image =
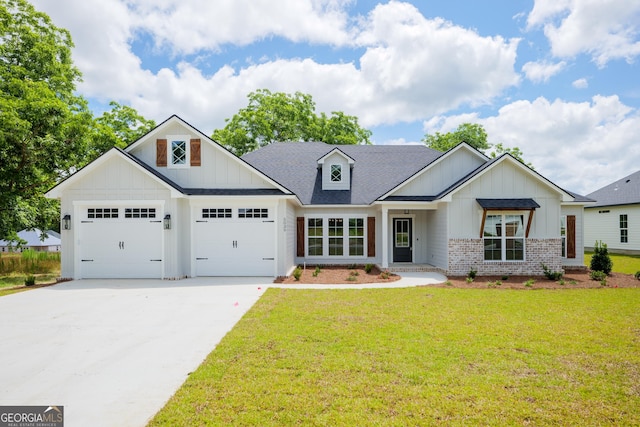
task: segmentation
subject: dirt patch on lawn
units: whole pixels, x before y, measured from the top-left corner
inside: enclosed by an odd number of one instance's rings
[[[296,284],[355,284],[382,283],[393,282],[399,280],[400,276],[387,272],[383,272],[374,266],[368,274],[365,270],[363,266],[353,266],[353,268],[348,268],[344,266],[318,266],[319,270],[316,275],[316,266],[307,266],[302,270],[302,274],[297,282],[293,276],[281,277],[277,278],[273,283]]]
[[[477,276],[472,282],[468,282],[466,277],[448,277],[447,282],[428,286],[462,288],[488,288],[511,289],[561,289],[584,288],[601,288],[605,287],[620,288],[640,287],[640,281],[632,275],[613,273],[606,278],[606,286],[599,281],[590,279],[589,270],[578,270],[576,271],[568,271],[560,281],[547,280],[544,276]],[[343,266],[319,266],[320,270],[315,275],[316,267],[307,265],[302,271],[302,275],[297,282],[293,276],[281,277],[277,278],[273,283],[298,284],[360,284],[394,282],[401,278],[402,272],[398,275],[390,273],[383,274],[376,266],[368,273],[364,270],[364,266],[357,266],[350,268]]]

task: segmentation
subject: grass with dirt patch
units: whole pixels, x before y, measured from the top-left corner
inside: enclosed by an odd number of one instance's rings
[[[640,288],[557,291],[541,290],[532,292],[434,288],[423,287],[406,289],[328,290],[269,289],[175,394],[149,425],[206,425],[543,425],[640,425]]]

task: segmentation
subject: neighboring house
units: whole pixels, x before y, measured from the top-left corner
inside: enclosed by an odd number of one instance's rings
[[[585,245],[587,250],[592,250],[596,241],[601,241],[606,244],[610,252],[619,253],[640,254],[640,171],[634,173],[597,190],[586,196],[597,201],[585,209]]]
[[[30,249],[37,251],[58,252],[61,250],[61,243],[60,234],[50,230],[47,231],[47,238],[42,239],[43,234],[41,230],[36,229],[32,230],[23,230],[17,233],[19,238],[27,243],[17,248],[17,242],[11,241],[0,240],[0,252],[22,252],[23,250]]]
[[[299,264],[376,264],[383,268],[408,268],[433,269],[452,275],[466,275],[472,268],[480,274],[542,274],[541,262],[556,272],[566,266],[583,266],[583,208],[587,200],[566,191],[507,154],[491,159],[464,143],[443,154],[421,145],[394,146],[358,145],[332,146],[318,142],[275,143],[239,158],[175,115],[123,150],[114,148],[49,191],[47,196],[61,200],[62,228],[62,276],[70,278],[137,277],[177,278],[199,276],[286,276]]]

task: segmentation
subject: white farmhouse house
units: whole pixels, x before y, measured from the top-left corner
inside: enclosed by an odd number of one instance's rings
[[[606,244],[610,252],[617,253],[640,254],[640,170],[597,190],[587,196],[597,202],[586,207],[585,212],[585,245],[588,250],[592,250],[596,241],[601,241]]]
[[[286,276],[299,264],[375,264],[388,269],[410,268],[433,269],[451,275],[466,275],[472,268],[480,274],[540,274],[542,262],[553,270],[583,265],[583,208],[587,200],[563,189],[507,154],[491,159],[464,143],[443,154],[423,146],[329,145],[319,142],[274,143],[239,158],[175,115],[123,150],[114,148],[47,192],[47,196],[61,200],[63,256],[61,276],[71,278],[178,278],[200,276]]]

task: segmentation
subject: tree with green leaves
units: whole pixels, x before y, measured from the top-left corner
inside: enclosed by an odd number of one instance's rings
[[[91,115],[85,102],[74,93],[80,73],[71,61],[72,40],[68,31],[54,26],[47,15],[37,11],[26,0],[0,0],[0,56],[2,63],[0,70],[0,171],[0,237],[9,237],[21,229],[37,227],[44,229],[58,219],[57,202],[44,198],[43,193],[54,184],[58,178],[74,168],[83,155],[86,144],[86,127],[91,121]]]
[[[156,125],[155,121],[146,119],[137,112],[134,108],[112,101],[109,103],[111,110],[103,113],[100,117],[96,118],[91,134],[86,160],[90,161],[96,158],[113,147],[123,148],[135,141],[153,129]]]
[[[430,148],[439,151],[445,152],[462,142],[464,142],[481,151],[489,149],[490,145],[487,141],[487,134],[482,125],[469,123],[464,123],[459,125],[455,131],[443,134],[437,131],[434,135],[430,134],[425,135],[422,141]]]
[[[452,132],[443,133],[437,132],[434,134],[426,134],[422,141],[430,148],[444,152],[454,147],[462,142],[465,142],[480,151],[485,152],[493,148],[489,156],[494,158],[503,154],[508,153],[524,164],[533,169],[532,163],[525,163],[523,157],[522,151],[517,147],[506,147],[500,143],[493,145],[488,142],[488,136],[482,125],[469,123],[462,123]]]
[[[273,93],[265,88],[248,94],[249,103],[247,107],[241,109],[230,119],[226,119],[226,126],[213,132],[212,138],[220,143],[238,156],[275,142],[322,141],[331,144],[369,144],[371,132],[359,126],[357,118],[340,112],[332,112],[330,118],[324,113],[317,115],[315,111],[315,103],[310,95],[297,92],[293,95],[279,92]]]

